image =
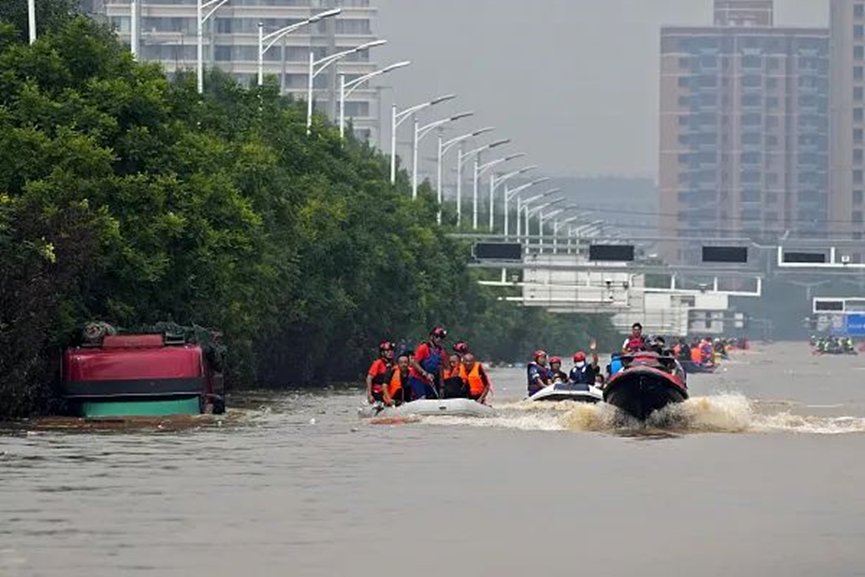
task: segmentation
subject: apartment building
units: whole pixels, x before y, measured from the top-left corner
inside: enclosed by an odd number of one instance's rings
[[[714,27],[663,27],[661,34],[660,155],[659,174],[662,233],[684,240],[667,245],[666,257],[679,262],[699,260],[700,247],[686,239],[714,237],[769,237],[787,234],[803,237],[818,237],[826,235],[829,206],[829,33],[825,28],[773,28],[772,0],[716,0]]]
[[[284,93],[306,101],[309,55],[312,51],[317,59],[376,39],[373,29],[376,12],[368,0],[229,0],[204,24],[204,66],[221,68],[246,86],[257,82],[258,50],[258,23],[262,23],[265,34],[304,20],[316,13],[330,8],[341,7],[341,15],[301,29],[283,38],[264,55],[264,74],[276,76]],[[139,58],[143,61],[160,61],[169,75],[179,70],[195,70],[197,47],[197,0],[138,0],[140,29]],[[377,69],[374,51],[365,51],[350,56],[332,66],[315,80],[315,108],[336,118],[339,94],[338,74],[346,74],[347,81]],[[346,103],[346,117],[353,121],[358,136],[377,142],[379,127],[378,91],[373,86],[364,86],[353,93]],[[124,41],[131,44],[131,0],[84,0],[86,11],[108,18]]]

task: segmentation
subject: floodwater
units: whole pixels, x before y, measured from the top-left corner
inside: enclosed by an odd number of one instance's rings
[[[359,420],[355,412],[362,399],[359,390],[250,396],[231,419],[192,427],[148,426],[123,431],[11,430],[0,436],[0,575],[86,577],[129,575],[188,576],[552,576],[557,575],[826,576],[865,576],[865,357],[812,357],[804,344],[770,346],[736,354],[719,374],[691,376],[692,400],[647,427],[632,426],[607,408],[557,404],[540,408],[518,401],[523,391],[521,370],[492,370],[499,416],[485,420],[441,418],[400,425],[376,426]]]

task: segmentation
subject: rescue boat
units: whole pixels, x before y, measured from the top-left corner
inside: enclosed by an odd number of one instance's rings
[[[531,401],[546,401],[550,402],[569,401],[589,403],[596,403],[603,400],[603,395],[602,390],[594,386],[589,385],[566,383],[556,383],[543,388],[527,398]]]
[[[687,385],[684,380],[684,375],[678,372],[675,358],[654,353],[639,353],[623,357],[624,369],[610,378],[603,391],[603,400],[639,420],[645,420],[654,412],[674,403],[679,403],[688,399]]]
[[[450,399],[423,399],[409,402],[398,406],[386,407],[380,404],[373,405],[361,408],[358,412],[361,418],[380,418],[422,416],[448,416],[471,417],[487,417],[495,415],[494,408],[470,399],[460,398],[452,398]]]

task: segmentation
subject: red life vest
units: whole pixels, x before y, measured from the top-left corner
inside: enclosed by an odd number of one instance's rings
[[[641,336],[637,336],[631,335],[628,340],[627,346],[628,352],[636,352],[640,351],[645,350],[645,339]]]

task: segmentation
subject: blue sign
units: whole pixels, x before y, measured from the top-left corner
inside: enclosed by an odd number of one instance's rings
[[[865,314],[851,314],[846,316],[846,332],[849,337],[865,337]]]

